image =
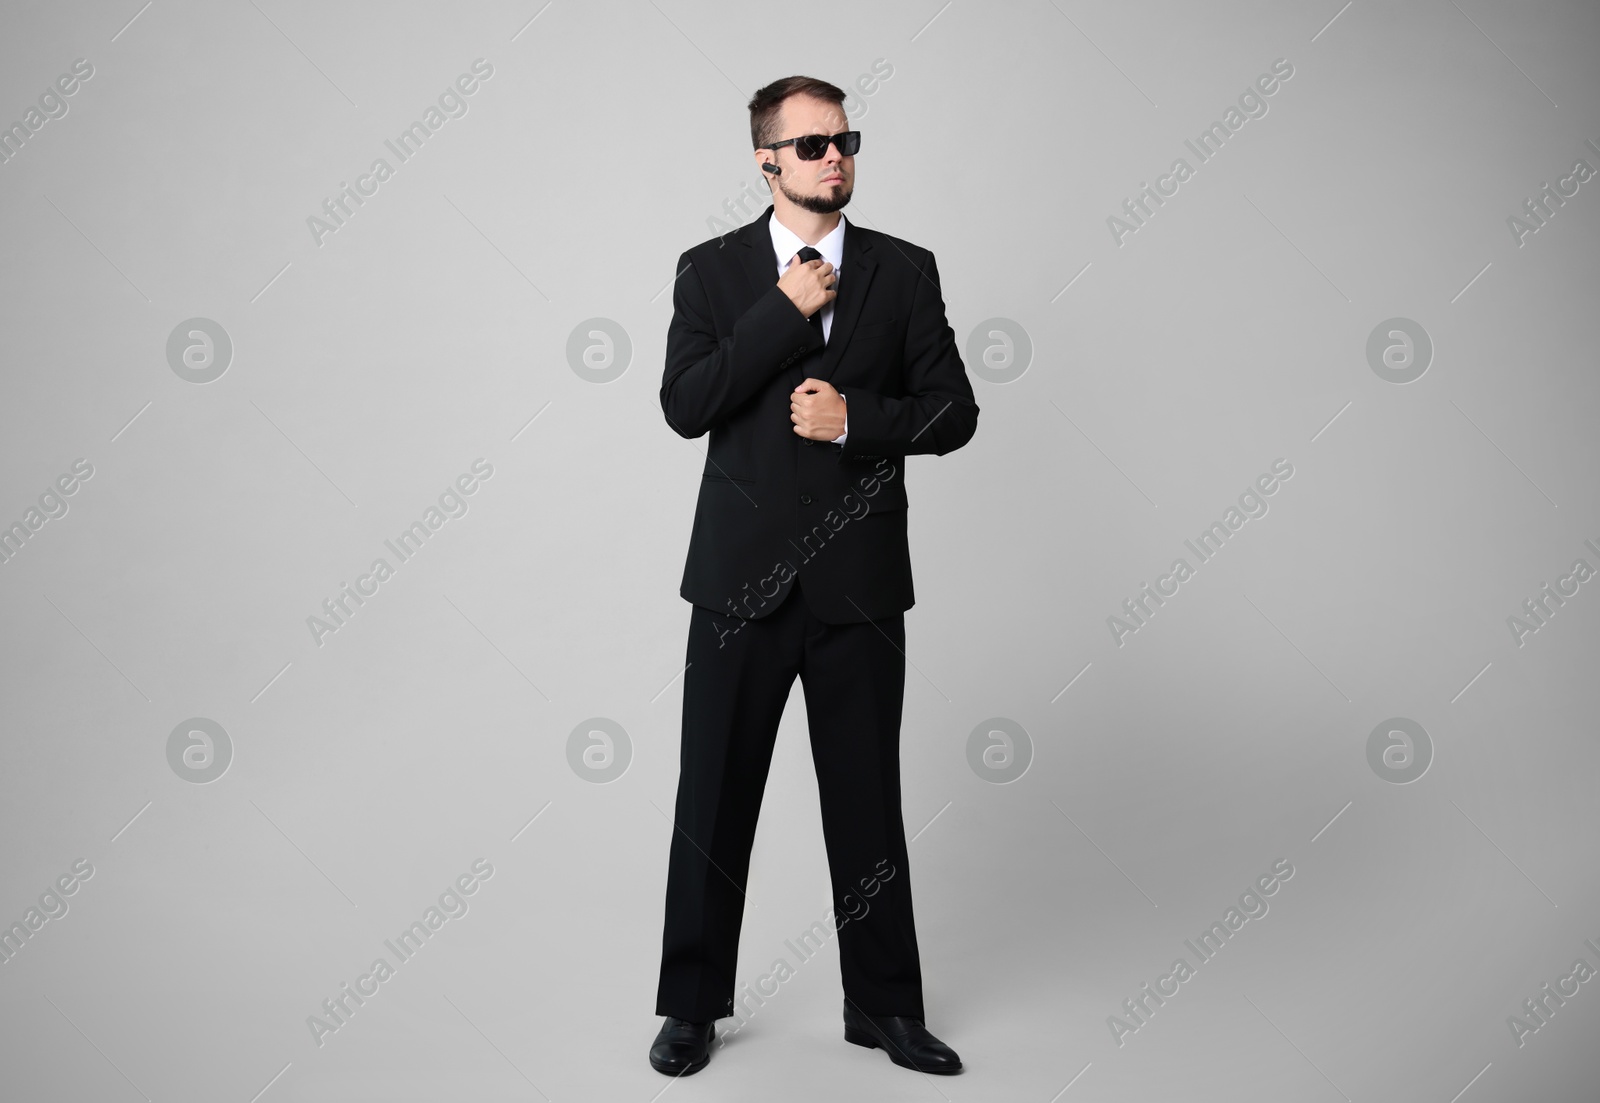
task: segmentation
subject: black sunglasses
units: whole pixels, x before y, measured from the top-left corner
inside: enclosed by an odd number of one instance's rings
[[[805,161],[816,160],[824,156],[830,143],[837,145],[841,156],[853,156],[859,151],[861,131],[847,131],[831,135],[814,134],[775,142],[770,147],[759,147],[774,149],[792,144],[799,159]]]

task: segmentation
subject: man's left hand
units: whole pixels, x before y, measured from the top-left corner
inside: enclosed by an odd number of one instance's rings
[[[795,432],[805,438],[822,441],[833,441],[846,431],[846,402],[837,390],[827,381],[807,377],[791,394],[791,418]]]

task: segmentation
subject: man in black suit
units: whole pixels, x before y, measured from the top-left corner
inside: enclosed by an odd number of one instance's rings
[[[772,185],[773,204],[759,220],[680,256],[660,399],[667,422],[683,438],[710,437],[680,595],[692,603],[685,676],[680,761],[656,1013],[666,1017],[649,1054],[653,1068],[676,1076],[705,1066],[716,1019],[734,1014],[735,971],[750,853],[777,728],[794,679],[802,679],[835,907],[847,1041],[885,1049],[894,1063],[926,1072],[957,1072],[960,1058],[926,1029],[900,793],[899,738],[904,690],[904,611],[914,604],[906,521],[905,456],[949,453],[973,438],[978,411],[944,308],[933,253],[905,241],[846,222],[839,212],[851,198],[860,133],[848,131],[841,89],[810,77],[789,77],[761,89],[749,103],[755,158]]]

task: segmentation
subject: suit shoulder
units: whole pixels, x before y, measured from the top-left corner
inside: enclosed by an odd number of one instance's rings
[[[921,262],[930,254],[930,250],[913,242],[879,231],[862,226],[852,222],[849,231],[861,234],[864,241],[869,241],[876,249],[908,258],[915,262]]]
[[[934,256],[931,250],[901,238],[877,231],[858,227],[852,224],[852,231],[859,231],[866,242],[870,243],[875,261],[893,271],[897,271],[910,278],[927,275]]]
[[[733,250],[743,247],[748,247],[748,243],[742,241],[741,235],[747,234],[752,224],[736,227],[722,234],[711,237],[697,243],[685,250],[682,255],[692,262],[702,262],[712,258],[730,256]]]

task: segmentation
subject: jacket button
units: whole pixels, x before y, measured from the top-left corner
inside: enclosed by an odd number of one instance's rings
[[[809,438],[804,438],[804,445],[810,446],[817,442]]]
[[[800,503],[804,505],[812,504],[813,498],[808,494],[802,494],[800,497]]]

